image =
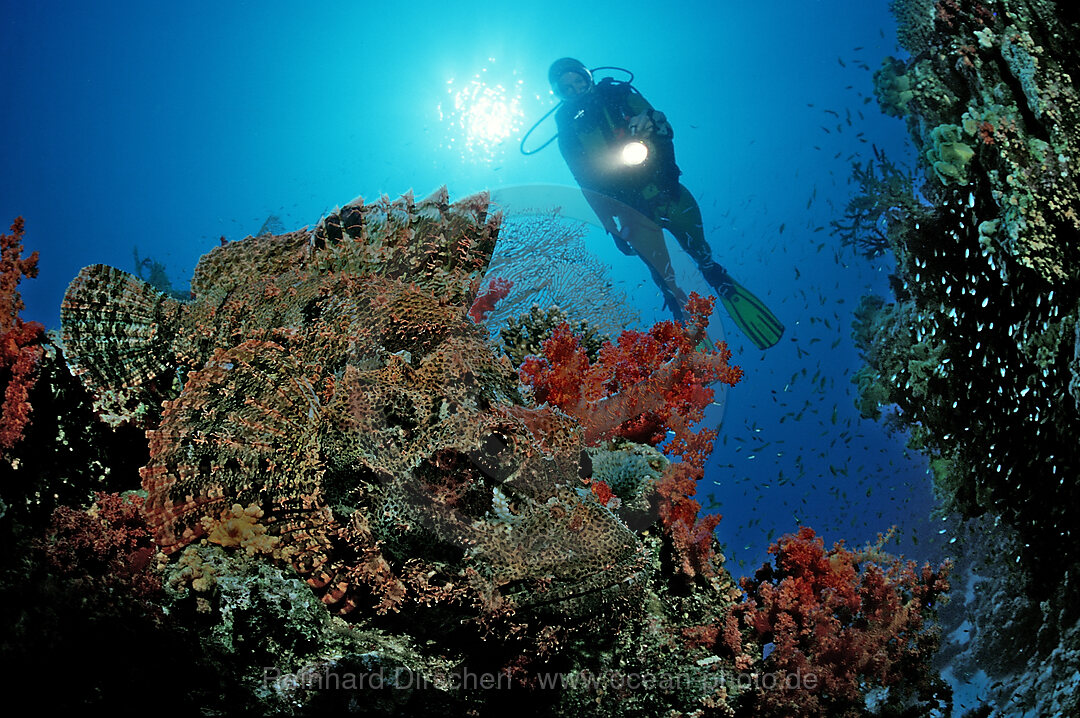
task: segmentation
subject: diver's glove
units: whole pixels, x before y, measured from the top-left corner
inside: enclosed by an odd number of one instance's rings
[[[617,233],[613,232],[609,232],[613,239],[617,248],[626,256],[637,256],[637,251],[621,236]]]
[[[645,111],[633,117],[628,121],[628,125],[631,135],[645,137],[653,130],[654,124],[649,111]]]
[[[649,109],[633,117],[627,122],[632,135],[644,137],[648,137],[654,133],[660,137],[669,138],[673,136],[673,130],[664,113],[653,109]]]

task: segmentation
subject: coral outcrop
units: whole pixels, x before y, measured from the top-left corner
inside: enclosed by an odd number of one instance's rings
[[[680,584],[684,601],[696,596],[704,615],[720,615],[733,598],[709,521],[694,523],[662,538],[645,539],[628,526],[602,476],[594,478],[587,448],[608,431],[550,403],[537,406],[521,394],[517,372],[470,316],[500,227],[481,195],[450,205],[444,192],[425,199],[349,203],[310,231],[252,237],[213,249],[197,265],[190,302],[178,302],[124,272],[100,265],[86,268],[69,288],[61,313],[71,366],[109,412],[146,426],[151,455],[142,472],[147,527],[168,562],[166,583],[193,616],[223,616],[230,573],[247,576],[243,596],[254,592],[266,562],[285,568],[333,614],[345,615],[358,631],[378,630],[428,643],[404,663],[434,681],[431,658],[441,654],[452,665],[512,678],[515,686],[533,688],[545,669],[625,670],[624,659],[596,652],[596,637],[650,621],[672,640],[681,635],[680,614],[667,606],[642,615],[643,600],[665,589],[675,572],[658,558],[696,549],[700,581]],[[655,414],[681,430],[700,417],[701,384],[723,374],[729,354],[695,355],[697,328],[665,330],[666,364],[643,362],[645,345],[606,349],[611,375],[596,416],[607,416],[610,430]],[[647,516],[657,482],[619,477],[628,515]],[[694,686],[664,700],[690,708],[705,699],[720,707],[729,692]],[[325,663],[311,648],[275,665],[283,672],[307,671]],[[678,445],[686,456],[706,456],[708,447],[685,434]],[[336,652],[336,666],[356,665],[357,645]],[[660,503],[692,505],[676,490]],[[461,701],[453,690],[438,700]]]
[[[928,453],[943,511],[1010,535],[1010,541],[995,541],[993,588],[969,588],[967,623],[954,625],[952,674],[963,683],[980,668],[997,680],[980,692],[980,715],[1070,715],[1078,649],[1075,611],[1056,608],[1077,604],[1076,570],[1080,557],[1077,508],[1080,504],[1080,463],[1075,449],[1080,423],[1076,394],[1080,301],[1080,100],[1075,81],[1080,74],[1080,18],[1073,3],[1001,0],[909,0],[894,3],[908,60],[889,59],[877,78],[879,87],[912,93],[879,92],[885,113],[903,113],[926,177],[917,192],[924,206],[890,216],[883,237],[897,261],[892,298],[866,297],[855,317],[856,340],[868,365],[856,375],[864,415],[883,412],[909,432],[911,445]],[[994,591],[993,601],[975,598],[982,589]]]
[[[1076,404],[1069,394],[1080,294],[1080,198],[1080,96],[1072,79],[1080,73],[1076,52],[1076,27],[1063,3],[959,0],[938,0],[929,10],[926,2],[895,3],[906,8],[901,25],[913,28],[904,42],[912,58],[889,63],[891,76],[904,75],[913,95],[902,109],[923,163],[925,180],[918,193],[924,204],[890,215],[884,239],[897,260],[894,301],[868,300],[860,310],[856,337],[869,366],[858,375],[864,413],[874,415],[879,407],[896,406],[895,417],[911,429],[913,444],[931,454],[937,486],[947,508],[971,517],[986,512],[1002,517],[1023,536],[1023,560],[1034,568],[1036,590],[1047,592],[1080,556],[1075,509],[1080,499],[1075,441],[1080,425]],[[897,102],[882,108],[893,113]]]
[[[642,551],[636,538],[602,507],[574,493],[583,441],[577,426],[550,410],[524,407],[511,366],[494,355],[468,315],[496,236],[497,220],[486,221],[482,197],[449,207],[443,194],[414,204],[410,198],[373,205],[351,204],[326,219],[313,233],[258,237],[214,249],[197,267],[191,304],[182,305],[145,291],[130,278],[105,267],[88,267],[69,290],[62,315],[76,367],[94,382],[110,378],[104,361],[116,347],[139,346],[150,358],[119,376],[119,387],[150,387],[160,375],[185,376],[184,390],[165,406],[159,426],[150,432],[151,457],[142,479],[149,494],[147,515],[159,545],[169,554],[208,535],[206,517],[217,518],[233,504],[260,507],[269,533],[281,541],[280,553],[339,611],[376,605],[381,612],[439,601],[484,604],[489,610],[619,586],[636,573]],[[515,522],[507,525],[487,518],[495,489],[515,497]],[[117,315],[154,318],[145,325],[96,324],[90,317],[114,307]],[[522,560],[520,547],[539,541],[549,547]],[[514,601],[499,588],[514,585]]]

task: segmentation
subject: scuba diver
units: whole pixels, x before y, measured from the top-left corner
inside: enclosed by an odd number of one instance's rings
[[[695,262],[707,283],[712,287],[737,326],[762,350],[778,342],[785,328],[759,299],[737,283],[715,259],[705,238],[700,208],[691,193],[679,182],[680,171],[675,160],[672,127],[662,112],[656,111],[629,82],[606,77],[594,84],[592,73],[578,59],[561,58],[550,66],[548,78],[554,92],[563,101],[556,111],[559,150],[593,210],[622,253],[642,257],[674,318],[682,321],[688,297],[677,285],[662,230],[667,229]]]

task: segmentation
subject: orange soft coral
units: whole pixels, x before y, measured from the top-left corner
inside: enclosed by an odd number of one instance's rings
[[[42,355],[40,344],[44,329],[38,322],[25,322],[18,316],[24,306],[16,287],[23,277],[36,277],[38,256],[36,251],[26,258],[21,258],[24,227],[22,217],[18,217],[11,226],[11,234],[0,235],[0,386],[4,395],[0,411],[0,450],[10,450],[21,438],[30,418],[31,407],[28,401],[29,393],[36,380],[36,370]]]

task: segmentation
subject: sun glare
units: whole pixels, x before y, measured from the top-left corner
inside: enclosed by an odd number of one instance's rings
[[[524,120],[524,113],[521,105],[523,80],[516,78],[517,72],[512,72],[502,81],[506,73],[496,73],[492,68],[493,58],[488,59],[489,64],[464,83],[459,83],[452,77],[447,83],[448,100],[438,106],[440,119],[446,126],[446,147],[460,152],[463,159],[475,163],[489,164],[503,155],[506,141],[520,131]]]

